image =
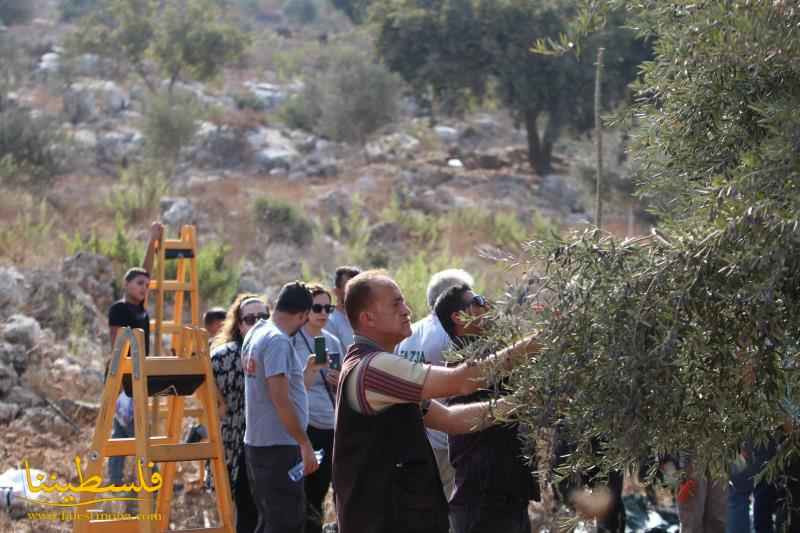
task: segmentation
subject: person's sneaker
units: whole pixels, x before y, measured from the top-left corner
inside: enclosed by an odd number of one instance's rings
[[[338,533],[338,526],[336,522],[332,522],[330,523],[324,524],[322,528],[322,533]]]

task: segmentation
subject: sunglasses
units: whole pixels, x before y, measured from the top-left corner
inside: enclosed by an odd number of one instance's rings
[[[269,313],[256,313],[254,314],[250,314],[242,317],[241,320],[244,323],[250,326],[254,325],[258,320],[268,320],[270,317]]]
[[[331,304],[312,304],[311,310],[315,313],[322,313],[324,310],[327,314],[331,314],[335,310],[335,306]]]
[[[475,294],[471,300],[470,299],[469,305],[475,305],[481,307],[488,307],[488,301],[483,296],[479,295]]]

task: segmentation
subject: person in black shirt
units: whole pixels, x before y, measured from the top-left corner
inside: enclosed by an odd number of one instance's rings
[[[518,434],[518,425],[495,425],[478,432],[449,436],[449,457],[455,472],[454,489],[449,502],[450,520],[454,533],[488,533],[492,532],[515,533],[531,533],[528,505],[530,500],[539,498],[538,485],[523,455],[523,445]],[[471,291],[468,285],[459,285],[449,289],[439,297],[434,307],[434,311],[456,349],[463,347],[478,338],[484,330],[484,321],[481,317],[488,312],[487,300]],[[482,401],[505,394],[504,382],[489,385],[493,390],[486,389],[448,400],[450,405]]]
[[[163,234],[163,226],[158,222],[154,222],[151,227],[148,247],[142,267],[135,267],[128,270],[124,277],[124,294],[122,299],[111,305],[108,315],[112,352],[119,328],[124,327],[139,328],[144,330],[145,355],[149,355],[150,348],[149,331],[150,319],[144,304],[149,288],[150,276],[149,272],[152,267],[155,250]],[[117,399],[113,427],[112,438],[129,438],[134,436],[133,406],[131,398],[121,392]],[[110,481],[114,484],[121,484],[125,462],[125,456],[110,457],[108,469]]]

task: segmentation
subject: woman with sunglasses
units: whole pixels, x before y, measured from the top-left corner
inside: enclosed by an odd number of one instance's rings
[[[244,376],[240,357],[242,344],[246,335],[259,320],[267,320],[270,316],[268,307],[264,298],[256,294],[239,294],[227,311],[225,320],[213,343],[211,357],[213,371],[219,394],[221,434],[230,481],[232,495],[236,509],[236,533],[252,533],[256,525],[258,512],[251,495],[246,473],[243,442],[245,430],[245,403]]]
[[[305,533],[321,533],[324,519],[323,503],[331,482],[336,388],[338,381],[338,371],[328,367],[321,369],[317,366],[308,365],[305,380],[308,395],[309,419],[307,433],[315,450],[324,449],[324,457],[317,471],[304,479],[307,507]],[[295,335],[293,340],[295,349],[302,360],[314,353],[315,337],[324,337],[329,363],[333,354],[338,354],[339,362],[344,356],[340,343],[335,336],[324,330],[334,309],[330,291],[320,285],[308,285],[313,298],[313,303],[307,324]]]

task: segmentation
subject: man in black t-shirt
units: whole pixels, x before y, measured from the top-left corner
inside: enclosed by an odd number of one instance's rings
[[[455,485],[449,501],[449,506],[452,529],[455,533],[474,533],[492,531],[507,533],[530,533],[531,527],[528,512],[529,500],[539,499],[538,486],[530,467],[526,464],[524,446],[518,435],[518,425],[497,425],[472,433],[449,436],[449,457],[455,472]],[[484,335],[485,323],[484,316],[489,312],[487,301],[472,291],[467,284],[450,288],[437,299],[433,310],[450,338],[454,349],[462,348]],[[507,394],[502,381],[474,393],[449,399],[448,404],[453,405],[483,401]]]
[[[122,327],[140,328],[144,330],[145,353],[149,356],[149,316],[144,306],[142,301],[135,303],[127,300],[127,293],[126,297],[114,303],[110,308],[108,314],[109,327],[115,329]],[[149,284],[150,277],[145,269],[135,268],[129,270],[125,277],[127,281],[128,276],[135,276],[130,282],[126,281],[127,286],[129,283],[140,284]],[[112,336],[116,338],[116,331],[113,331]]]
[[[163,234],[163,226],[159,223],[154,221],[150,231],[150,237],[143,267],[135,267],[128,270],[124,277],[124,294],[122,299],[114,303],[110,308],[108,314],[110,336],[112,352],[119,328],[124,327],[139,328],[144,331],[145,355],[149,355],[150,342],[149,337],[149,325],[150,319],[144,304],[149,288],[150,276],[149,271],[152,267],[153,259],[156,247]],[[116,405],[113,427],[112,438],[129,438],[134,437],[133,403],[131,398],[120,392]],[[125,461],[124,455],[109,458],[109,477],[112,484],[121,484]]]

